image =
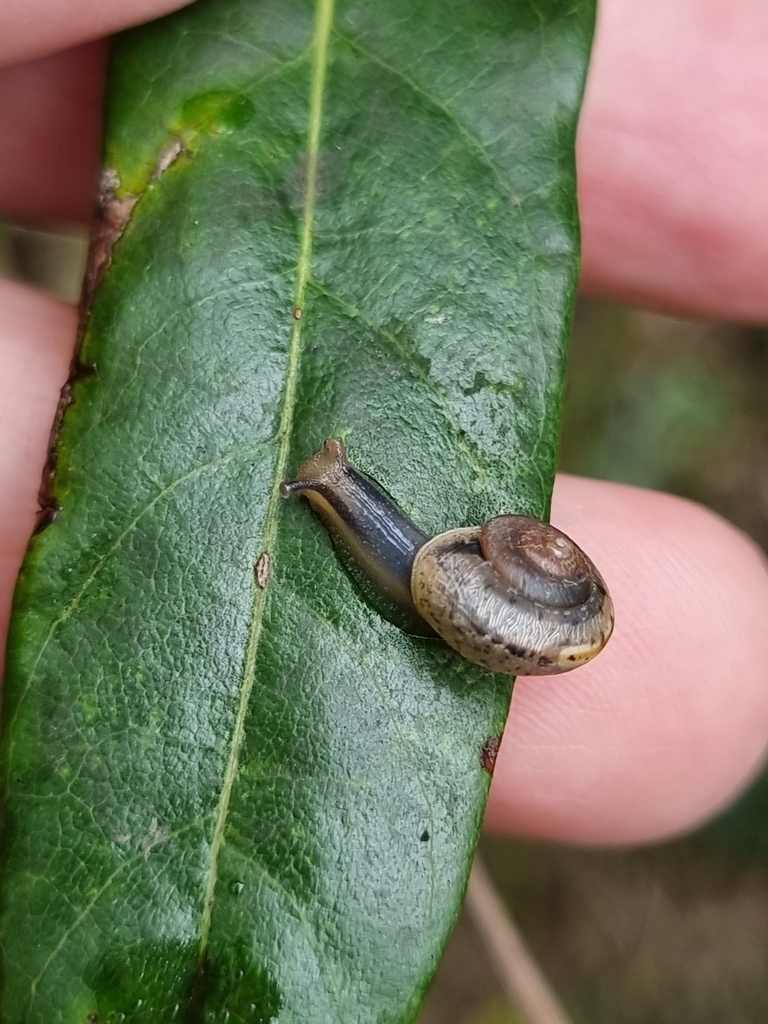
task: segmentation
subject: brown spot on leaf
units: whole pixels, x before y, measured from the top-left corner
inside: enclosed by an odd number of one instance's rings
[[[256,563],[255,570],[255,575],[256,581],[260,589],[264,590],[269,582],[271,563],[271,559],[268,552],[263,552]]]
[[[142,197],[138,194],[129,194],[118,197],[120,179],[117,171],[107,167],[103,172],[100,183],[97,215],[94,223],[85,273],[80,309],[81,334],[92,304],[93,298],[106,269],[110,266],[114,244],[124,232],[137,202]],[[181,139],[175,137],[160,153],[150,180],[149,184],[157,182],[182,154],[189,155]]]
[[[181,139],[175,137],[161,153],[158,159],[153,176],[154,181],[159,180],[162,175],[177,159],[183,153],[187,153]]]
[[[113,245],[123,232],[138,198],[134,196],[118,199],[115,194],[120,184],[116,171],[107,168],[103,173],[100,184],[98,209],[93,226],[80,303],[78,338],[68,380],[62,388],[50,435],[47,455],[38,496],[40,509],[34,533],[39,533],[56,518],[59,509],[53,493],[53,480],[56,468],[56,446],[64,414],[72,399],[72,385],[96,373],[96,367],[83,364],[79,361],[79,350],[95,292],[111,259]]]
[[[299,321],[302,317],[302,310],[300,307],[296,307],[293,312],[294,319]]]
[[[46,496],[46,505],[39,508],[37,513],[33,531],[33,535],[39,534],[57,518],[60,510],[58,504],[52,496]]]
[[[34,532],[39,533],[56,518],[59,509],[53,493],[53,480],[56,468],[56,445],[64,413],[71,401],[72,385],[96,373],[96,366],[81,364],[78,356],[94,297],[104,275],[111,262],[114,245],[124,232],[140,195],[130,194],[118,198],[120,179],[116,170],[107,167],[101,175],[97,210],[93,225],[80,302],[78,338],[69,377],[61,392],[50,436],[47,456],[38,497],[40,509]],[[181,139],[175,138],[161,152],[150,181],[156,183],[181,154],[189,155]]]
[[[99,197],[99,205],[92,233],[84,279],[80,311],[81,328],[89,313],[95,293],[107,268],[111,262],[113,246],[123,233],[139,196],[134,194],[119,198],[115,195],[120,184],[119,177],[114,169],[105,169],[102,175]]]
[[[501,741],[501,737],[491,737],[486,740],[482,748],[480,760],[482,769],[492,775],[494,771],[496,761]]]
[[[143,855],[145,860],[149,858],[151,852],[154,848],[167,840],[170,834],[168,829],[164,826],[160,826],[157,817],[153,816],[150,822],[149,829],[139,844],[139,850]]]
[[[56,465],[56,444],[64,413],[71,400],[71,381],[67,380],[61,390],[57,407],[50,433],[48,448],[38,495],[39,510],[35,526],[34,533],[38,534],[54,521],[59,511],[59,507],[53,492],[53,481]]]
[[[95,364],[83,364],[75,360],[70,369],[70,374],[68,382],[70,384],[76,383],[94,376],[97,374],[97,368]]]
[[[69,377],[61,391],[49,438],[47,454],[38,495],[39,510],[35,526],[34,533],[38,534],[57,518],[59,507],[53,492],[53,480],[57,461],[56,445],[64,414],[72,399],[72,385],[97,374],[97,366],[80,363],[76,354],[71,365]]]

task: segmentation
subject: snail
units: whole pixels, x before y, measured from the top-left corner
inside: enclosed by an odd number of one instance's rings
[[[432,630],[465,658],[498,672],[529,675],[558,674],[580,666],[598,654],[607,643],[613,628],[613,605],[602,577],[587,555],[565,534],[543,521],[520,515],[499,515],[482,526],[453,529],[432,538],[419,529],[376,484],[348,462],[342,440],[330,439],[300,467],[296,479],[281,484],[281,495],[303,494],[328,530],[343,561],[368,596],[374,597],[387,616],[407,630],[432,635]]]

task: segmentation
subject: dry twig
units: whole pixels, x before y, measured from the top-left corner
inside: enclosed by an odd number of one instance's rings
[[[572,1024],[533,957],[528,950],[505,905],[496,890],[479,856],[474,862],[467,891],[466,906],[475,927],[485,945],[491,962],[508,999],[532,1024]]]

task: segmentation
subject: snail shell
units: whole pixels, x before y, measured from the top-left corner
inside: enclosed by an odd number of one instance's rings
[[[333,537],[337,550],[357,581],[391,619],[410,631],[426,633],[424,622],[465,658],[501,673],[533,675],[561,673],[582,665],[603,649],[613,629],[613,607],[604,582],[591,560],[569,537],[547,523],[526,516],[504,515],[489,520],[484,526],[454,529],[430,539],[372,482],[347,461],[342,440],[331,439],[300,468],[297,478],[280,486],[284,497],[296,492],[304,494]]]

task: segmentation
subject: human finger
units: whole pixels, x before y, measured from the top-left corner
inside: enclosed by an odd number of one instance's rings
[[[38,507],[37,497],[51,429],[60,391],[67,378],[76,333],[76,311],[73,307],[20,284],[0,279],[0,381],[2,385],[0,396],[0,482],[0,622],[0,649],[3,645],[14,585],[28,540],[33,528]]]
[[[720,807],[749,780],[762,761],[768,739],[768,683],[763,646],[768,610],[768,574],[763,556],[746,537],[715,514],[682,499],[640,489],[565,476],[557,479],[552,519],[590,553],[605,576],[615,601],[616,625],[613,638],[594,662],[566,676],[517,679],[509,720],[496,764],[487,820],[491,829],[573,842],[596,843],[634,843],[658,839],[692,827]]]
[[[0,69],[0,136],[4,141],[0,151],[0,215],[11,220],[50,223],[88,223],[91,217],[100,158],[103,93],[108,42],[101,40],[35,60]]]
[[[761,0],[643,0],[602,0],[577,142],[577,159],[584,259],[581,285],[588,293],[672,312],[735,321],[764,323],[768,317],[768,297],[764,269],[768,262],[768,193],[764,180],[768,154],[768,6]]]
[[[4,0],[0,13],[0,66],[28,60],[110,35],[122,29],[151,20],[187,4],[191,0],[112,0],[108,3],[96,3],[91,0],[67,0],[66,4],[58,0]]]

